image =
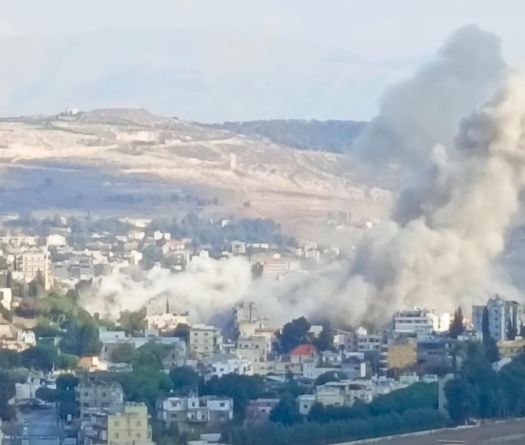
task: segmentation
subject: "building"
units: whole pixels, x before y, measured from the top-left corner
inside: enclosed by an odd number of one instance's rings
[[[381,351],[382,343],[383,345],[383,340],[382,336],[373,334],[366,334],[364,335],[360,334],[357,338],[357,352],[365,353],[366,352],[377,352]]]
[[[124,404],[124,393],[121,385],[116,382],[81,382],[76,388],[76,400],[78,404],[81,418],[86,418],[89,412],[102,408],[109,408],[114,410],[122,408]]]
[[[22,274],[25,281],[28,283],[34,280],[38,277],[41,277],[43,286],[47,290],[52,286],[52,275],[50,269],[49,251],[42,249],[35,249],[33,250],[26,250],[15,255],[14,270]]]
[[[477,306],[473,306],[472,311],[472,319],[475,329],[479,332],[483,333],[483,312],[486,307],[488,312],[488,329],[490,336],[498,342],[508,340],[512,340],[515,335],[520,331],[523,312],[521,305],[514,301],[507,301],[496,295],[496,297],[489,299],[486,306]]]
[[[401,341],[388,345],[387,352],[387,369],[404,369],[413,366],[417,364],[417,342],[412,339],[406,339],[405,341]]]
[[[393,317],[394,334],[429,334],[433,332],[444,332],[448,330],[450,325],[450,315],[446,313],[440,315],[435,311],[431,311],[426,309],[414,308],[415,309],[399,311]]]
[[[233,420],[233,400],[227,397],[209,396],[201,397],[192,396],[188,397],[168,397],[157,402],[157,419],[163,423],[167,427],[173,424],[177,425],[180,432],[194,432],[222,424]]]
[[[253,374],[265,374],[266,364],[268,357],[269,349],[267,336],[251,336],[249,337],[243,337],[239,338],[237,345],[236,355],[241,358],[249,360],[253,367]]]
[[[170,313],[168,308],[168,311],[162,314],[155,314],[147,315],[146,318],[148,329],[157,329],[162,331],[166,331],[173,330],[180,324],[185,325],[190,325],[189,316],[189,312],[179,313]]]
[[[198,357],[203,357],[212,355],[216,352],[219,352],[222,340],[219,330],[215,326],[199,325],[195,325],[190,328],[189,337],[189,350],[191,355]]]
[[[280,399],[276,398],[258,398],[260,399],[250,400],[248,404],[246,411],[246,423],[252,424],[256,424],[256,425],[265,423],[268,419],[272,409],[276,406]]]
[[[208,378],[215,376],[220,378],[221,377],[228,374],[247,375],[253,375],[253,370],[251,361],[246,359],[234,357],[226,358],[211,362],[210,369],[206,376]]]
[[[317,356],[317,350],[315,346],[310,344],[302,344],[293,349],[289,354],[291,363],[302,363],[306,360],[312,359]]]
[[[9,311],[11,310],[12,306],[12,290],[9,288],[0,288],[0,303],[3,307]]]
[[[80,442],[86,445],[155,445],[152,439],[152,432],[148,420],[147,407],[143,404],[127,404],[120,410],[100,409],[95,412],[89,414],[88,419],[81,424]]]

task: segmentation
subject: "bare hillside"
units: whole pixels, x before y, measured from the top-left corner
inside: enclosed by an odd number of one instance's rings
[[[268,141],[176,119],[159,117],[142,110],[110,109],[67,115],[5,119],[0,121],[0,165],[3,172],[0,198],[4,210],[37,209],[48,207],[99,210],[104,208],[114,210],[132,207],[137,213],[167,211],[171,208],[206,206],[208,210],[274,218],[289,227],[342,222],[358,225],[369,219],[383,216],[391,196],[386,190],[366,187],[356,179],[355,168],[347,158],[338,154],[315,151],[286,149]]]

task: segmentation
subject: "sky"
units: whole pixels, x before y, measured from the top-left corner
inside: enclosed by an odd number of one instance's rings
[[[0,115],[49,114],[71,107],[86,109],[113,107],[142,107],[159,114],[206,122],[282,118],[367,120],[374,116],[381,93],[390,85],[408,76],[429,59],[454,28],[473,23],[500,36],[504,55],[510,65],[522,65],[525,59],[523,44],[525,37],[525,2],[518,0],[321,0],[51,0],[0,0],[0,52],[3,64],[0,73]]]

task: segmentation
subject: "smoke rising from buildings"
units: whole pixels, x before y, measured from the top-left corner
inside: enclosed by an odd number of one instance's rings
[[[487,100],[493,93],[500,81],[505,67],[501,54],[499,39],[493,34],[483,31],[473,24],[456,30],[439,50],[433,60],[426,64],[409,79],[391,87],[382,95],[379,113],[370,123],[363,133],[353,145],[352,150],[360,159],[368,161],[374,165],[388,163],[409,167],[427,166],[430,153],[434,145],[439,143],[450,146],[456,133],[459,120]]]
[[[497,39],[471,27],[456,32],[440,53],[439,60],[423,69],[415,78],[399,87],[393,96],[413,98],[412,103],[403,102],[405,107],[396,121],[385,118],[384,109],[365,137],[374,149],[388,151],[402,162],[409,154],[423,162],[426,153],[429,159],[425,185],[416,193],[403,193],[393,219],[368,232],[357,246],[353,258],[329,265],[313,273],[292,276],[280,282],[251,281],[249,263],[237,258],[221,261],[206,260],[195,264],[186,273],[170,276],[146,271],[146,279],[136,284],[121,276],[102,278],[97,294],[104,298],[95,300],[111,311],[138,308],[154,296],[162,304],[167,296],[203,321],[214,313],[229,308],[238,300],[252,300],[277,321],[284,321],[299,315],[329,318],[344,322],[384,321],[398,308],[418,305],[450,310],[461,304],[469,304],[500,290],[511,296],[515,289],[493,263],[504,250],[505,234],[519,206],[519,196],[525,185],[525,81],[517,74],[507,75],[502,87],[491,101],[461,121],[455,138],[449,133],[448,112],[455,117],[464,106],[460,99],[469,73],[473,75],[472,84],[464,92],[466,104],[473,105],[502,71],[503,65],[497,53]],[[462,59],[481,46],[488,54],[477,54],[477,69],[471,70]],[[378,122],[387,123],[409,142],[399,145],[400,137],[392,136],[392,144],[387,144],[390,136]],[[438,79],[439,88],[419,94],[434,84],[424,79]],[[447,99],[446,85],[459,97]],[[434,142],[444,142],[448,145],[427,146]],[[430,96],[446,94],[438,100]],[[456,48],[452,42],[464,42]],[[447,68],[456,74],[447,75]]]

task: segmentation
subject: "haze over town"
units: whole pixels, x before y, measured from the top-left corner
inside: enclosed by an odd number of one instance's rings
[[[525,76],[523,70],[521,3],[460,0],[452,4],[422,1],[318,2],[163,1],[57,2],[53,6],[30,0],[25,5],[7,0],[0,24],[0,47],[4,62],[0,88],[0,444],[171,445],[330,445],[386,436],[409,443],[522,443],[525,389],[524,239],[525,137]]]

